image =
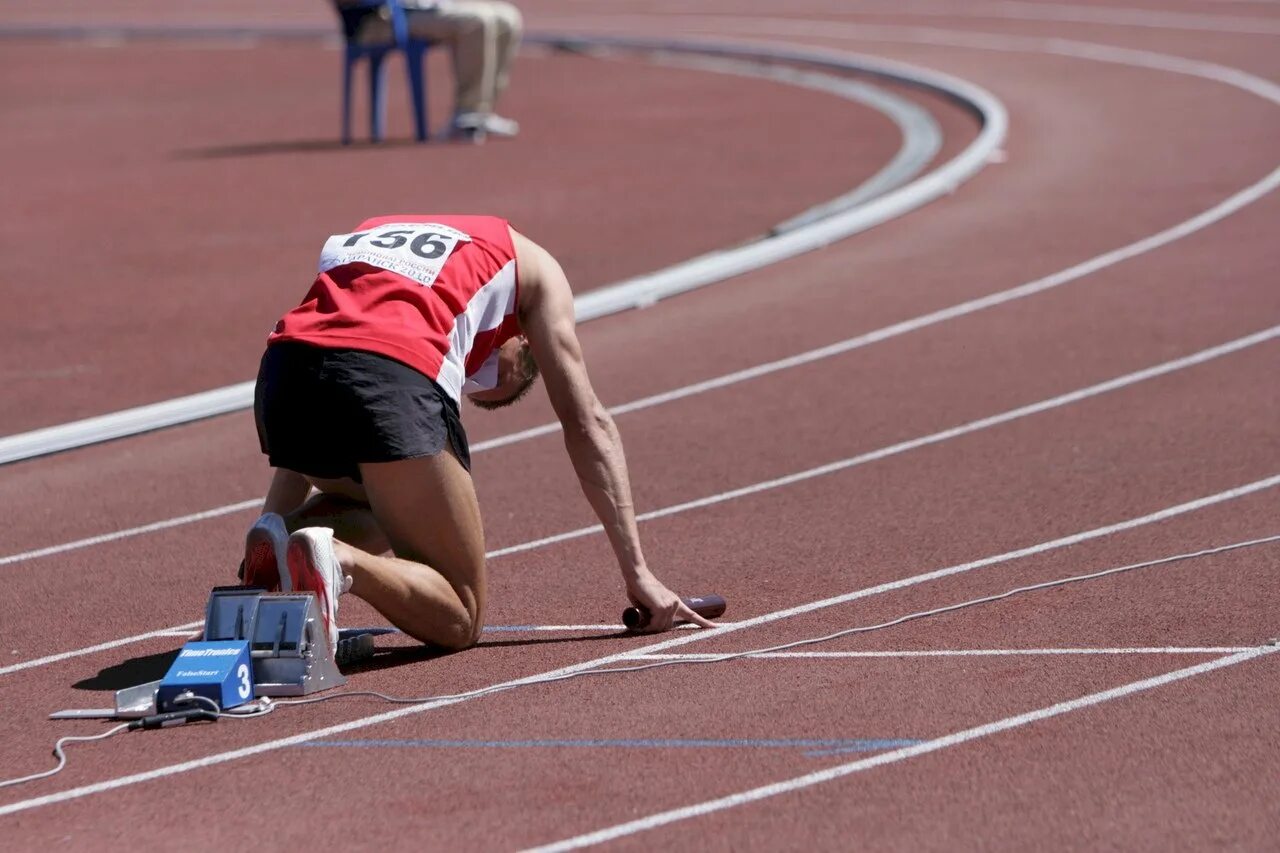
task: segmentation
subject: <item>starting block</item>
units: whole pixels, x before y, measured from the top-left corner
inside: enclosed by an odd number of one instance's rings
[[[260,588],[229,586],[214,588],[207,603],[204,630],[200,640],[185,643],[164,679],[116,691],[114,708],[72,709],[50,713],[51,719],[152,719],[155,714],[191,708],[187,694],[206,697],[224,710],[244,704],[257,697],[297,697],[344,685],[347,681],[338,668],[339,662],[350,665],[373,656],[373,635],[385,629],[355,629],[344,632],[335,649],[331,649],[314,594],[271,594]]]
[[[258,696],[300,696],[343,685],[347,682],[338,669],[336,660],[337,650],[330,647],[315,597],[312,593],[289,594],[270,594],[256,588],[231,586],[214,588],[207,604],[203,640],[207,642],[246,641],[251,662],[254,693]]]

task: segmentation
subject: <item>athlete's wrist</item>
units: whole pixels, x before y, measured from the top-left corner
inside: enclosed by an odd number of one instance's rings
[[[656,578],[644,562],[632,564],[620,564],[620,568],[627,590],[632,591],[647,583],[654,582]]]

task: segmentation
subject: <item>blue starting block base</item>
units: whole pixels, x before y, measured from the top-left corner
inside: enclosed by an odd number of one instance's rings
[[[243,640],[209,642],[193,641],[184,645],[157,689],[156,706],[161,712],[191,707],[191,702],[178,702],[178,697],[188,693],[203,697],[215,703],[219,709],[228,709],[242,704],[254,698],[254,685],[249,643]],[[212,711],[201,702],[195,705]]]

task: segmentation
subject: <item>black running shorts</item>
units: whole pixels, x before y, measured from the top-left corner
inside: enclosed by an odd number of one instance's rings
[[[349,477],[360,483],[359,463],[387,462],[438,454],[448,444],[466,469],[470,470],[469,448],[456,403],[428,376],[393,359],[360,350],[322,348],[294,342],[279,342],[268,347],[262,359],[255,390],[255,415],[261,447],[271,465],[324,479]]]

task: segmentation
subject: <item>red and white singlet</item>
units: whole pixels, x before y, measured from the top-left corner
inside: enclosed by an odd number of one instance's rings
[[[281,318],[267,342],[294,341],[330,348],[350,348],[384,355],[417,369],[437,382],[457,402],[463,393],[491,389],[497,385],[497,347],[520,332],[516,316],[517,274],[514,248],[506,220],[485,216],[397,216],[367,219],[353,233],[330,236],[321,253],[317,278],[301,304]]]

